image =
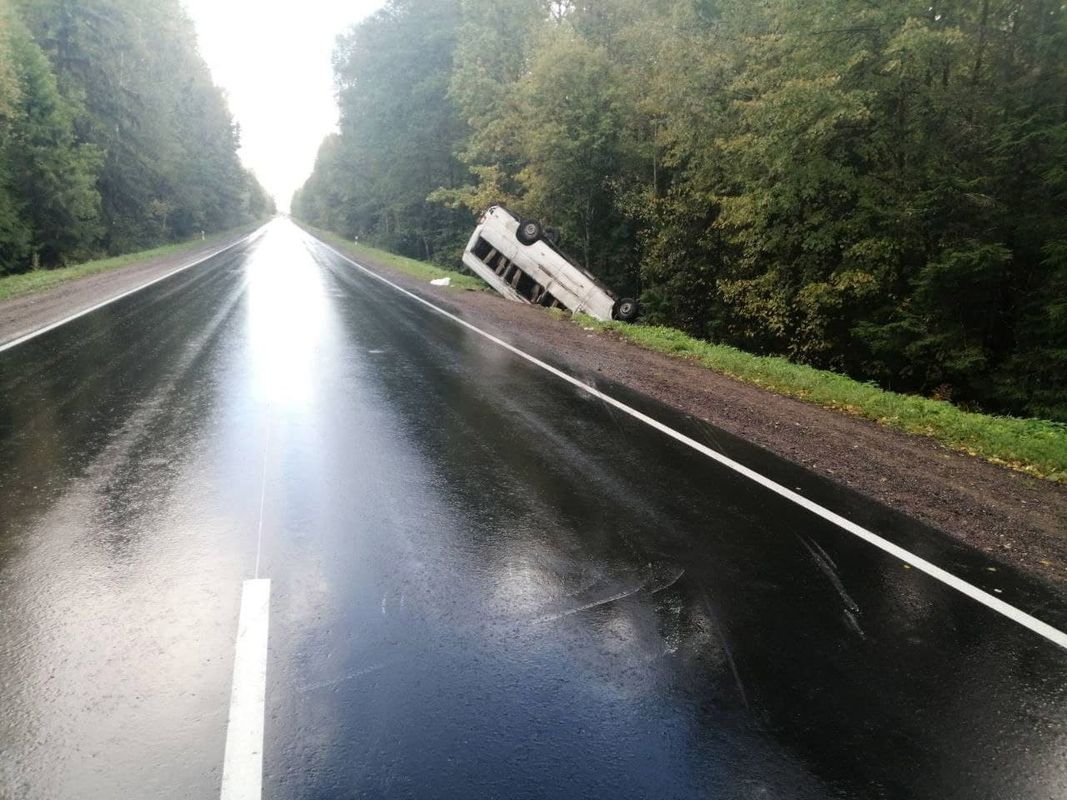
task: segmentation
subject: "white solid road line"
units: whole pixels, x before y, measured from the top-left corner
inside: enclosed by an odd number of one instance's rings
[[[160,276],[94,305],[79,311],[53,323],[48,324],[16,338],[0,344],[0,352],[10,349],[80,317],[90,313],[166,279],[176,274],[198,265],[247,241],[258,233],[262,227],[232,243],[216,250],[192,262],[183,265]]]
[[[1061,647],[1067,649],[1067,634],[878,535],[693,439],[481,329],[391,281],[345,255],[321,240],[312,237],[317,242],[368,275],[546,371],[689,447],[908,564]]]
[[[270,579],[252,579],[244,581],[241,601],[221,789],[221,800],[260,800],[262,788],[266,668],[269,621]]]

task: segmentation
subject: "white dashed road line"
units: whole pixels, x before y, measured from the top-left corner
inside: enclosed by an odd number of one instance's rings
[[[260,800],[262,791],[265,699],[270,595],[270,580],[257,578],[244,581],[243,585],[225,750],[221,791],[221,800]]]

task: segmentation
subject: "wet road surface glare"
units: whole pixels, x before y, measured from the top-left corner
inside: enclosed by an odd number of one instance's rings
[[[276,221],[247,243],[0,354],[0,797],[24,800],[251,797],[296,798],[1061,798],[1067,797],[1067,650],[360,272],[287,221]],[[919,525],[752,447],[617,387],[599,388],[1064,630],[1067,612],[1062,596]]]

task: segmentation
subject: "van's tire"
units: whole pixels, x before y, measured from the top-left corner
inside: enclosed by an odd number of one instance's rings
[[[636,319],[639,313],[639,305],[637,301],[631,298],[622,298],[616,303],[614,316],[618,320],[626,322],[631,322]]]
[[[543,229],[540,223],[534,220],[521,220],[516,235],[519,242],[525,245],[531,245],[540,239],[543,234]]]

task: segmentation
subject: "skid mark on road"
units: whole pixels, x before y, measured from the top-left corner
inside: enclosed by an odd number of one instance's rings
[[[826,551],[816,542],[805,537],[797,536],[801,542],[808,551],[815,563],[827,578],[843,602],[844,606],[843,615],[847,626],[862,638],[867,638],[859,623],[860,607],[845,588],[836,564]]]
[[[648,593],[652,595],[656,594],[669,588],[678,582],[683,576],[686,570],[684,568],[680,568],[677,573],[666,582],[662,583],[651,589]]]
[[[559,613],[547,615],[535,619],[534,622],[539,623],[544,623],[554,621],[600,606],[626,598],[635,594],[643,588],[643,584],[636,587],[621,591],[617,593]]]
[[[334,679],[304,685],[297,688],[296,692],[300,694],[334,687],[360,677],[380,671],[398,663],[397,659],[387,661],[378,663],[353,671]]]
[[[536,625],[559,620],[601,606],[627,598],[643,591],[648,595],[653,595],[663,591],[677,583],[685,573],[685,568],[676,568],[670,571],[665,576],[663,567],[648,564],[648,574],[635,587],[632,583],[621,589],[606,596],[598,597],[578,606],[551,613],[545,614],[532,620]]]
[[[716,614],[709,598],[704,594],[703,603],[709,622],[713,627],[716,635],[722,646],[723,652],[734,680],[740,699],[747,710],[751,710],[747,693],[727,638],[726,633]]]

